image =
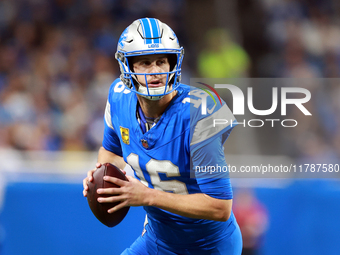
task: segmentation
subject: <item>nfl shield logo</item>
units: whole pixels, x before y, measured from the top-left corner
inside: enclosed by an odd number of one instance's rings
[[[148,147],[148,143],[145,139],[141,139],[142,144],[144,148],[148,148],[149,146]]]

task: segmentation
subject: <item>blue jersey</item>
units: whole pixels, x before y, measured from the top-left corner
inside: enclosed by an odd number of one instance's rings
[[[148,132],[143,133],[136,116],[137,104],[138,100],[136,94],[126,89],[123,83],[118,79],[112,83],[109,93],[105,114],[105,127],[103,145],[105,149],[123,157],[126,162],[134,169],[135,177],[148,187],[168,192],[184,194],[204,193],[215,198],[224,199],[232,199],[232,191],[230,181],[226,172],[222,172],[217,176],[210,178],[205,171],[197,172],[197,166],[227,166],[223,150],[223,145],[234,125],[210,125],[214,119],[234,120],[234,117],[224,102],[220,103],[209,97],[205,97],[206,109],[202,109],[202,93],[207,94],[199,89],[191,90],[189,86],[182,85],[177,89],[177,93],[157,123]],[[148,222],[152,230],[160,241],[171,246],[181,248],[192,246],[205,248],[213,245],[220,240],[226,237],[235,230],[234,218],[233,213],[227,222],[222,222],[184,217],[155,207],[143,207],[147,213]]]

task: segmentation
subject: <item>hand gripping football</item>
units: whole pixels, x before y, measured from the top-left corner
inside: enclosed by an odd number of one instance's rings
[[[89,190],[88,188],[87,198],[89,206],[93,213],[100,222],[109,227],[113,227],[120,223],[124,218],[128,212],[130,207],[124,207],[117,211],[113,213],[106,212],[111,208],[119,204],[119,202],[115,203],[100,203],[97,201],[98,197],[108,197],[113,195],[100,195],[97,193],[97,189],[102,188],[113,188],[120,187],[110,182],[104,181],[103,178],[105,176],[110,176],[118,178],[122,180],[128,181],[128,180],[122,171],[117,167],[109,163],[105,163],[93,173],[93,181],[88,183]]]

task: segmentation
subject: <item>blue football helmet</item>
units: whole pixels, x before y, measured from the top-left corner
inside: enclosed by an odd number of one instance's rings
[[[176,89],[180,85],[181,75],[181,67],[184,54],[183,47],[180,47],[177,37],[171,28],[157,19],[151,18],[143,18],[135,21],[125,29],[121,36],[120,36],[115,57],[118,61],[121,73],[120,78],[128,89],[138,94],[151,100],[158,100],[165,95],[170,93]],[[132,63],[129,63],[129,58],[134,56],[149,55],[151,54],[167,54],[170,66],[170,72],[156,73],[134,73],[132,67]],[[146,82],[146,87],[141,85],[137,80],[136,75],[144,75],[146,81],[146,74],[147,75],[158,75],[160,74],[167,74],[167,79],[166,86],[155,88],[150,88]]]

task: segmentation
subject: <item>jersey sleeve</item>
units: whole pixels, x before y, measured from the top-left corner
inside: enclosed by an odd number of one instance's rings
[[[211,139],[206,145],[198,149],[191,155],[192,161],[192,169],[193,173],[201,192],[206,194],[212,197],[220,199],[232,199],[233,197],[232,189],[230,181],[229,176],[228,166],[225,160],[224,152],[222,144],[222,135]]]
[[[237,121],[229,108],[225,102],[219,98],[214,94],[211,95],[214,97],[205,97],[206,102],[205,106],[200,98],[200,96],[205,92],[194,90],[190,92],[191,94],[190,102],[195,101],[199,102],[190,104],[190,149],[191,153],[195,152],[199,148],[203,147],[216,137],[222,137],[221,143],[223,145],[229,136],[233,128],[237,125]],[[205,111],[201,109],[205,107]]]
[[[206,97],[206,105],[192,103],[190,111],[190,153],[192,166],[192,170],[202,193],[204,193],[212,197],[220,199],[233,199],[232,189],[229,177],[229,170],[225,158],[223,145],[229,136],[231,131],[238,124],[234,116],[224,101],[220,100],[215,94],[212,94],[213,97]],[[192,95],[194,96],[193,100],[199,100],[201,94],[206,92],[198,91],[193,91]],[[202,107],[207,107],[203,111]]]
[[[112,123],[112,110],[111,103],[112,87],[114,86],[111,86],[105,110],[104,119],[104,133],[102,145],[105,149],[114,153],[117,155],[122,156],[122,151],[121,147],[120,140]]]

